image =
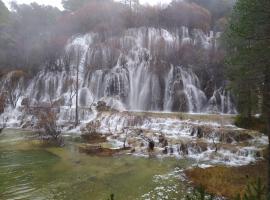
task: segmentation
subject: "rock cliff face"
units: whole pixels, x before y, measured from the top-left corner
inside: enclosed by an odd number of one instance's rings
[[[127,30],[120,35],[113,36],[91,33],[70,39],[66,46],[64,55],[60,57],[58,70],[43,70],[28,81],[22,81],[16,87],[13,94],[18,98],[17,107],[27,100],[30,105],[44,105],[52,102],[61,107],[61,116],[71,119],[74,113],[75,100],[76,76],[78,70],[79,88],[79,106],[83,108],[88,107],[94,102],[101,100],[105,101],[111,107],[122,110],[168,111],[196,112],[235,113],[236,111],[230,93],[224,89],[226,81],[215,80],[211,74],[211,70],[207,71],[207,67],[198,70],[198,66],[194,66],[191,56],[191,50],[198,49],[202,52],[208,52],[217,50],[219,34],[210,33],[206,34],[196,29],[192,30],[182,27],[181,29],[170,31],[152,28],[139,28]],[[2,87],[6,89],[10,81],[10,75],[1,80]],[[88,114],[81,111],[81,119]],[[210,74],[204,77],[200,74]]]

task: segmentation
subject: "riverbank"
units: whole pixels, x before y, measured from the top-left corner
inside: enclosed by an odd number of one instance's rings
[[[233,167],[223,166],[218,166],[206,168],[193,168],[186,171],[185,172],[186,175],[191,182],[193,186],[203,186],[209,194],[214,194],[220,196],[226,197],[229,199],[233,199],[239,194],[243,194],[246,189],[248,184],[254,183],[260,178],[264,186],[267,184],[267,161],[260,161],[255,163],[244,166]]]

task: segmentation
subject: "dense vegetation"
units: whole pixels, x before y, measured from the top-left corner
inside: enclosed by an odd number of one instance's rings
[[[261,1],[257,0],[238,0],[234,8],[234,10],[230,20],[230,24],[225,34],[225,38],[227,50],[228,72],[232,84],[232,88],[237,97],[239,110],[240,114],[246,119],[248,123],[252,122],[252,115],[258,113],[262,118],[266,125],[265,133],[267,133],[270,141],[270,70],[269,61],[270,53],[269,49],[270,43],[269,33],[270,27],[269,21],[270,17],[270,2],[266,0]],[[270,163],[268,163],[268,199],[270,199]],[[270,153],[270,147],[269,149],[268,156]]]
[[[125,4],[108,0],[83,0],[79,1],[69,0],[64,0],[63,3],[65,10],[61,11],[50,6],[41,6],[35,3],[29,5],[13,3],[11,12],[8,11],[1,1],[0,6],[1,12],[0,19],[0,69],[9,69],[27,68],[34,72],[44,67],[55,70],[58,66],[57,60],[62,53],[63,47],[70,36],[91,31],[98,32],[105,36],[108,35],[118,34],[128,28],[144,26],[148,26],[160,28],[173,29],[182,26],[186,26],[190,28],[199,28],[206,32],[213,29],[222,30],[226,21],[225,17],[227,16],[232,5],[232,1],[223,1],[222,5],[216,6],[222,9],[219,14],[211,12],[216,12],[216,8],[211,8],[212,2],[211,0],[199,2],[191,1],[174,1],[167,7],[161,7],[157,6],[153,7],[147,6],[137,5],[135,10],[135,4]]]

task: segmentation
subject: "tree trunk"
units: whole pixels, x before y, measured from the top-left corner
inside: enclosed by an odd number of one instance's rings
[[[247,97],[248,99],[248,103],[247,107],[248,107],[247,113],[247,117],[249,122],[247,123],[251,123],[252,117],[252,99],[251,90],[252,89],[248,88],[248,93]]]
[[[76,74],[76,101],[75,116],[75,126],[77,127],[79,124],[78,107],[78,98],[79,82],[79,73],[80,57],[80,53],[78,53],[77,57],[78,61],[77,59]]]
[[[268,67],[265,71],[264,75],[265,75],[264,89],[263,94],[263,108],[266,125],[266,127],[268,138],[269,143],[268,148],[268,153],[267,157],[268,161],[268,177],[267,194],[267,199],[270,199],[270,68]]]

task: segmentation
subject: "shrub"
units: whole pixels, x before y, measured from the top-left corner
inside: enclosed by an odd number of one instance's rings
[[[266,189],[262,182],[260,178],[258,178],[256,182],[248,184],[244,194],[242,196],[239,194],[236,196],[234,200],[266,200],[265,193]]]
[[[111,194],[109,199],[107,200],[114,200],[114,194]]]
[[[258,117],[247,117],[240,115],[238,115],[235,120],[235,125],[242,128],[254,130],[259,131],[263,133],[266,133],[266,125],[265,120],[262,116]]]
[[[57,122],[57,115],[55,111],[50,107],[51,108],[38,108],[38,110],[35,114],[35,115],[37,119],[37,123],[36,127],[39,131],[40,129],[40,136],[42,140],[47,141],[50,143],[52,143],[60,146],[63,145],[63,140],[62,140],[60,127],[58,127]]]

